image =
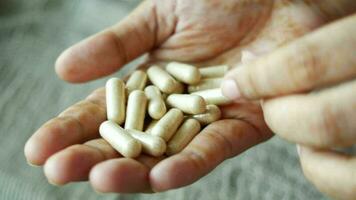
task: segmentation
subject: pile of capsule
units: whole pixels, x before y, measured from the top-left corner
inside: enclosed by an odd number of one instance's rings
[[[149,155],[157,157],[164,154],[169,155],[175,154],[183,150],[189,143],[200,131],[202,127],[220,119],[221,112],[218,106],[230,103],[230,101],[222,95],[220,88],[220,83],[224,74],[228,71],[229,67],[225,65],[201,68],[186,64],[173,62],[166,65],[165,70],[157,66],[151,66],[146,72],[138,70],[133,72],[125,84],[120,78],[112,78],[107,81],[106,88],[107,121],[103,122],[100,126],[99,131],[101,136],[115,149],[125,157],[133,158],[139,156],[142,152]],[[152,84],[148,86],[148,81]]]

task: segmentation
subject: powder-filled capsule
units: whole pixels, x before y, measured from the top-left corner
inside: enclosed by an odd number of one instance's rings
[[[189,85],[188,88],[188,92],[191,93],[203,90],[218,88],[220,87],[221,83],[223,78],[206,78],[208,79],[203,79],[197,84],[193,85]]]
[[[222,77],[228,72],[229,68],[229,66],[225,65],[219,65],[217,66],[213,66],[201,68],[199,68],[200,73],[202,78],[207,78]]]
[[[141,153],[142,147],[140,142],[127,133],[127,131],[122,128],[114,122],[112,121],[104,121],[100,126],[99,131],[101,136],[115,149],[125,157],[131,158],[135,158],[136,157]]]
[[[199,82],[201,78],[200,72],[198,68],[194,67],[194,66],[183,63],[175,62],[170,62],[172,63],[168,63],[166,67],[166,71],[170,74],[176,79],[181,82],[188,84],[195,84]]]
[[[172,155],[178,153],[186,147],[189,143],[199,132],[201,128],[201,127],[200,123],[196,120],[195,119],[187,118],[179,128],[174,136],[169,141],[167,145],[166,155]]]
[[[199,121],[202,125],[206,125],[218,120],[221,118],[221,111],[218,106],[214,105],[207,105],[205,113],[201,114],[192,115],[191,117]]]
[[[117,78],[112,78],[107,81],[106,86],[106,98],[107,112],[107,116],[108,120],[111,120],[115,122],[120,125],[121,124],[125,121],[126,98],[125,93],[125,85],[123,81],[121,79]]]
[[[129,78],[126,83],[126,87],[128,91],[128,94],[135,90],[143,90],[146,85],[147,81],[147,74],[144,72],[140,70],[137,70],[133,72]]]
[[[147,71],[147,73],[148,77],[153,84],[159,88],[162,92],[170,94],[177,90],[177,87],[178,89],[180,83],[178,82],[170,75],[164,70],[157,66],[151,66]]]
[[[147,154],[153,156],[157,157],[163,155],[166,150],[166,145],[165,141],[161,138],[160,137],[145,133],[140,131],[129,129],[127,130],[126,130],[130,135],[136,139],[141,142],[142,147],[142,151]]]
[[[172,108],[162,117],[152,129],[150,132],[150,134],[160,137],[166,141],[168,141],[174,134],[182,122],[184,118],[182,111],[179,110],[175,108]]]
[[[148,98],[148,113],[151,118],[156,119],[160,119],[166,112],[167,111],[166,106],[160,91],[156,86],[151,85],[146,87],[145,90],[146,97]]]
[[[198,95],[204,98],[206,104],[225,105],[231,103],[232,101],[224,96],[220,88],[214,88],[216,89],[212,89],[204,90],[192,93],[193,94]]]
[[[180,109],[182,111],[185,113],[192,114],[197,114],[204,113],[206,108],[206,104],[204,99],[200,96],[196,95],[184,94],[172,94],[167,97],[166,102],[168,106]]]
[[[127,105],[126,118],[125,125],[125,129],[133,129],[141,131],[143,130],[144,120],[146,111],[147,103],[147,98],[144,92],[139,90],[133,90],[129,96]]]

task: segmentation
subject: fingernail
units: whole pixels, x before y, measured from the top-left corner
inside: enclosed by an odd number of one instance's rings
[[[241,94],[239,89],[235,81],[231,79],[226,79],[228,80],[224,80],[221,85],[223,95],[228,98],[232,100],[236,100],[240,98],[241,98]]]

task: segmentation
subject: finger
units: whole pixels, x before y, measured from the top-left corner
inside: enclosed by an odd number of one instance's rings
[[[231,120],[222,120],[214,123],[205,128],[199,135],[195,137],[189,145],[180,153],[166,159],[156,165],[152,170],[150,174],[151,187],[155,191],[163,191],[188,185],[199,179],[211,171],[220,164],[224,160],[237,155],[241,153],[245,150],[263,141],[267,138],[271,136],[269,132],[264,133],[255,128],[248,123],[238,120],[229,119]]]
[[[354,199],[356,196],[356,157],[355,157],[326,150],[319,150],[311,148],[305,147],[300,147],[300,159],[303,171],[306,177],[322,192],[328,195],[333,198],[338,199]]]
[[[79,181],[84,181],[88,180],[89,173],[92,167],[101,162],[109,159],[116,158],[120,156],[105,140],[101,139],[96,139],[88,141],[84,144],[80,145],[79,144],[71,146],[55,154],[49,158],[46,162],[44,166],[44,171],[47,178],[50,183],[57,185],[63,185],[70,182]]]
[[[311,0],[304,0],[302,1],[306,3],[311,7],[312,7],[314,12],[321,15],[326,21],[334,20],[348,15],[354,13],[356,9],[356,4],[354,0],[339,0],[336,2],[333,0],[323,0],[319,1]]]
[[[47,159],[49,157],[55,153],[69,146],[82,143],[88,140],[99,137],[98,129],[101,123],[106,120],[105,95],[105,90],[102,88],[95,91],[85,100],[81,101],[70,107],[55,118],[50,120],[41,127],[30,137],[25,146],[25,155],[28,162],[34,165],[43,165]]]
[[[356,50],[356,35],[351,33],[356,32],[356,15],[341,20],[307,35],[290,43],[290,44],[280,48],[273,52],[241,67],[236,68],[228,74],[222,84],[223,94],[232,99],[246,98],[249,99],[258,99],[308,91],[322,87],[352,79],[356,77],[356,57],[354,53]]]
[[[275,133],[288,140],[293,142],[315,147],[324,147],[347,146],[356,143],[356,125],[355,121],[356,117],[356,80],[331,88],[325,89],[317,93],[312,93],[308,95],[298,95],[276,98],[265,101],[263,105],[264,114],[266,122]]]
[[[93,168],[90,173],[90,182],[93,188],[97,191],[105,193],[111,192],[120,193],[129,193],[146,192],[150,192],[151,188],[149,182],[149,177],[150,167],[160,161],[163,158],[155,158],[142,155],[136,160],[127,158],[113,159],[100,163]]]
[[[83,82],[101,77],[112,73],[117,70],[125,64],[153,48],[156,45],[160,43],[168,37],[174,30],[175,20],[173,6],[168,6],[166,2],[160,3],[160,7],[156,6],[155,1],[145,1],[121,22],[75,45],[63,52],[56,62],[56,70],[59,76],[66,81],[75,82]],[[162,13],[163,11],[167,13]]]

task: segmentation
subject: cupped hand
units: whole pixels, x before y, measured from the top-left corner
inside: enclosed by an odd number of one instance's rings
[[[321,191],[337,199],[356,199],[356,157],[341,154],[330,150],[339,147],[348,147],[356,144],[356,37],[356,1],[349,0],[334,2],[334,14],[338,13],[338,19],[319,29],[279,48],[274,51],[230,72],[225,78],[222,87],[224,94],[234,100],[240,99],[263,100],[262,106],[265,120],[274,133],[290,141],[301,145],[300,150],[300,158],[304,173]]]
[[[98,78],[112,73],[128,62],[148,52],[148,63],[173,60],[193,63],[198,66],[219,64],[238,65],[241,59],[241,51],[246,50],[259,54],[264,54],[309,31],[323,23],[324,19],[317,15],[309,5],[299,2],[280,0],[243,0],[239,1],[231,0],[218,1],[212,0],[200,1],[178,0],[150,1],[146,0],[125,19],[117,24],[75,45],[61,54],[56,63],[56,70],[60,77],[71,82],[83,82]],[[106,118],[104,89],[98,89],[85,99],[70,107],[58,116],[44,124],[28,141],[25,147],[25,154],[29,163],[36,165],[44,165],[45,174],[50,182],[57,184],[89,180],[94,189],[103,192],[137,192],[162,191],[190,184],[207,174],[220,163],[269,138],[272,134],[264,122],[260,106],[256,103],[238,102],[222,108],[223,119],[205,127],[197,137],[180,153],[168,158],[155,158],[143,155],[136,159],[123,158],[99,136],[98,127]]]

